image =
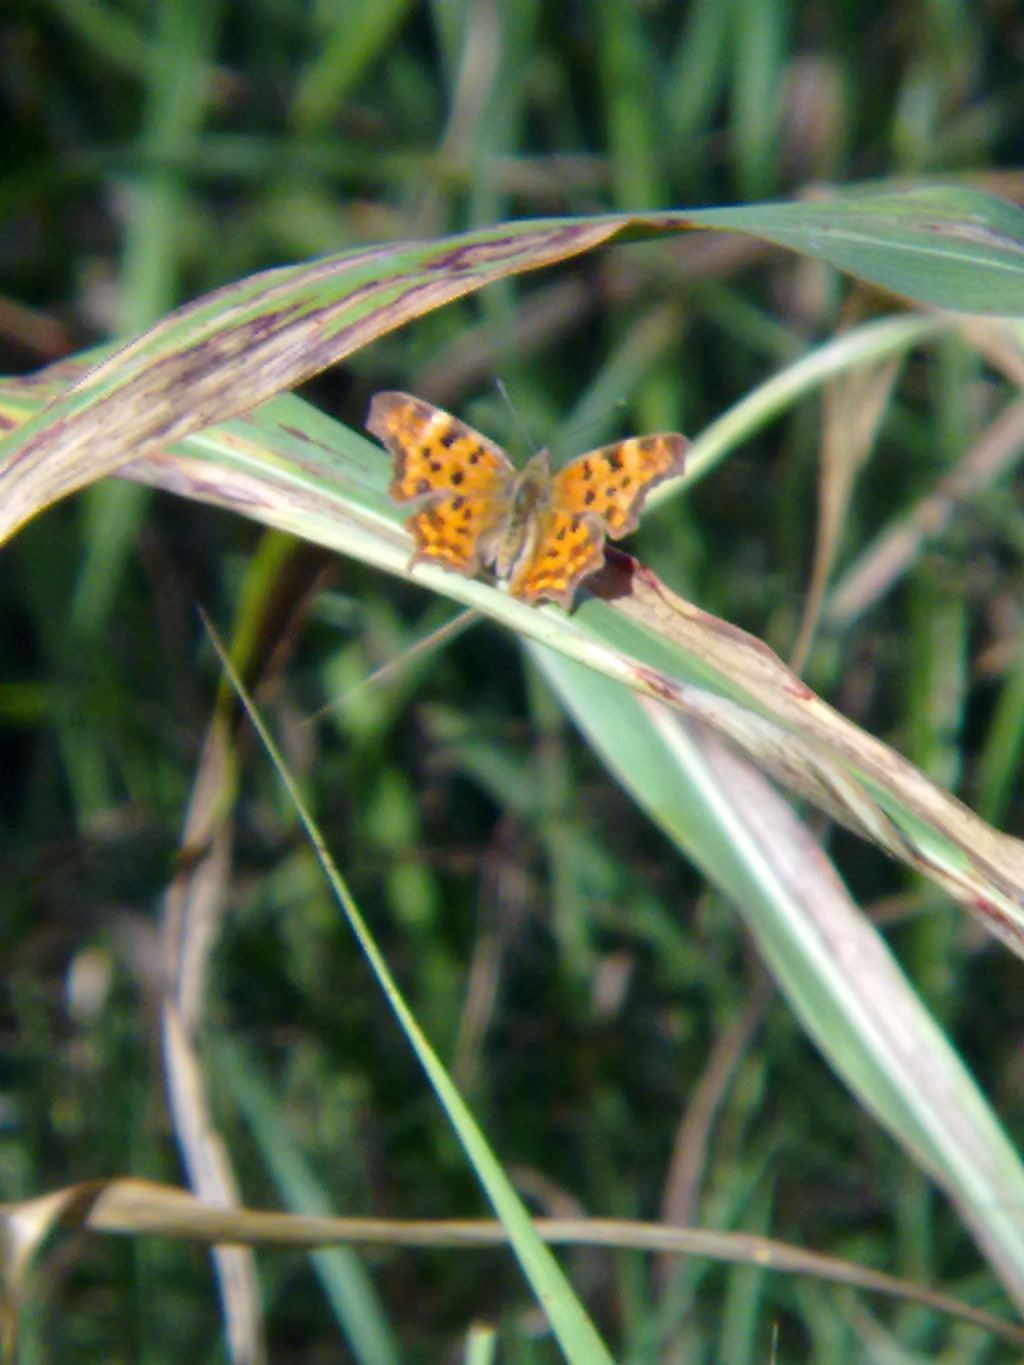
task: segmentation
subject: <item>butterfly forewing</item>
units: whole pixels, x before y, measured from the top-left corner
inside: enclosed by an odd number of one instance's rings
[[[451,415],[413,396],[396,392],[379,393],[373,398],[366,426],[395,456],[394,475],[389,492],[396,501],[405,501],[430,494],[472,495],[489,494],[505,486],[514,475],[514,468],[500,447]]]
[[[419,500],[422,504],[405,523],[417,543],[412,562],[432,560],[472,578],[481,568],[480,541],[504,515],[516,470],[499,447],[450,414],[408,394],[391,392],[374,396],[366,426],[396,457],[389,493],[397,501]]]
[[[658,484],[683,472],[687,442],[679,434],[663,434],[622,440],[580,456],[554,475],[553,483],[555,504],[575,513],[590,513],[599,517],[612,537],[619,538],[635,528],[647,493]]]

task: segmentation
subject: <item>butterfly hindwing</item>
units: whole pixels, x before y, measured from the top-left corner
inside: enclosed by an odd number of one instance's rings
[[[438,562],[450,569],[470,577],[475,576],[482,567],[481,542],[484,535],[503,515],[502,507],[486,497],[458,494],[453,496],[428,499],[425,505],[406,520],[405,524],[415,539],[416,550],[411,562],[430,560]]]
[[[554,600],[567,609],[571,605],[576,588],[583,579],[603,565],[605,530],[599,519],[591,515],[580,515],[555,506],[542,518],[529,559],[518,566],[509,584],[511,594],[528,602]]]

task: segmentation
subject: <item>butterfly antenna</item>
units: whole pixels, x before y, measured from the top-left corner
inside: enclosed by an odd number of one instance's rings
[[[606,408],[600,413],[584,413],[559,435],[559,445],[579,446],[582,434],[597,429],[607,429],[616,419],[620,419],[627,409],[628,401],[625,396],[621,396],[612,403],[611,408]]]
[[[507,406],[514,422],[519,431],[521,437],[525,439],[526,448],[533,454],[539,449],[539,445],[523,419],[521,414],[511,398],[504,382],[499,377],[495,382],[496,388]]]

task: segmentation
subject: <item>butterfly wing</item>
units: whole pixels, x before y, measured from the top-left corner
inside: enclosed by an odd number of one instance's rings
[[[541,518],[532,553],[526,561],[518,566],[509,584],[511,594],[528,602],[552,600],[569,610],[579,582],[603,565],[605,529],[600,520],[591,514],[581,515],[553,505]]]
[[[535,549],[529,560],[521,566],[509,585],[512,593],[528,601],[555,600],[568,610],[578,584],[603,565],[605,534],[618,538],[635,529],[646,494],[659,483],[683,472],[687,440],[676,433],[623,440],[580,456],[553,476],[551,506],[535,539]]]
[[[590,514],[599,518],[610,537],[617,539],[635,529],[647,494],[660,483],[683,472],[688,441],[680,435],[672,433],[622,440],[578,457],[555,474],[553,481],[555,506],[577,514]]]
[[[419,500],[420,505],[405,523],[417,542],[413,562],[428,559],[471,577],[480,570],[480,539],[505,515],[515,470],[501,448],[446,412],[407,393],[387,392],[374,396],[365,426],[394,456],[393,478],[389,488],[390,497],[400,502]]]

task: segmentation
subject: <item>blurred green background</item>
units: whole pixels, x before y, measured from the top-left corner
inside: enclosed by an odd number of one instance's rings
[[[656,1220],[666,1209],[695,1223],[762,1233],[856,1259],[1002,1309],[999,1291],[955,1217],[826,1069],[764,977],[732,914],[673,853],[585,748],[514,641],[485,624],[372,680],[454,614],[451,606],[357,564],[285,549],[240,518],[113,483],[50,510],[6,548],[0,570],[0,804],[4,967],[0,1197],[12,1201],[97,1175],[183,1180],[162,1090],[156,1019],[160,911],[218,682],[197,602],[229,633],[279,592],[285,620],[264,701],[311,793],[326,836],[430,1035],[537,1209]],[[143,327],[180,302],[262,268],[364,243],[429,237],[513,217],[723,204],[812,193],[824,185],[954,178],[1023,200],[1024,17],[1013,3],[831,4],[775,0],[576,3],[106,4],[15,0],[0,18],[0,366],[17,374]],[[375,344],[306,388],[306,395],[357,428],[376,388],[403,387],[450,407],[522,456],[551,436],[561,456],[635,430],[699,430],[769,375],[855,321],[900,305],[808,262],[737,237],[698,236],[617,250],[492,288]],[[286,1207],[272,1153],[302,1153],[336,1212],[450,1218],[483,1212],[476,1185],[348,936],[275,779],[246,749],[230,888],[208,988],[209,1056],[218,1109],[248,1205]],[[818,636],[804,675],[826,698],[1012,834],[1024,830],[1015,761],[1024,728],[1024,518],[1014,471],[999,487],[978,492],[871,609]],[[1008,1348],[920,1309],[846,1297],[826,1285],[693,1260],[668,1282],[639,1254],[586,1253],[562,1258],[619,1359],[730,1361],[797,1360],[891,1360],[1000,1361]],[[643,552],[677,591],[790,653],[799,627],[815,540],[821,404],[809,401],[746,445],[645,536]],[[40,1265],[21,1338],[26,1361],[224,1359],[215,1284],[205,1252],[171,1244],[59,1238]],[[840,832],[828,844],[856,897],[878,916],[923,996],[959,1046],[1012,1133],[1023,1125],[1020,968],[904,869]],[[953,337],[912,360],[900,376],[841,534],[839,574],[954,465],[1011,389]],[[455,1359],[471,1321],[498,1321],[509,1361],[556,1359],[508,1255],[402,1251],[365,1258],[399,1359]],[[300,1253],[272,1252],[259,1258],[274,1361],[351,1359],[335,1310]],[[672,1154],[706,1130],[711,1138],[682,1188]]]

